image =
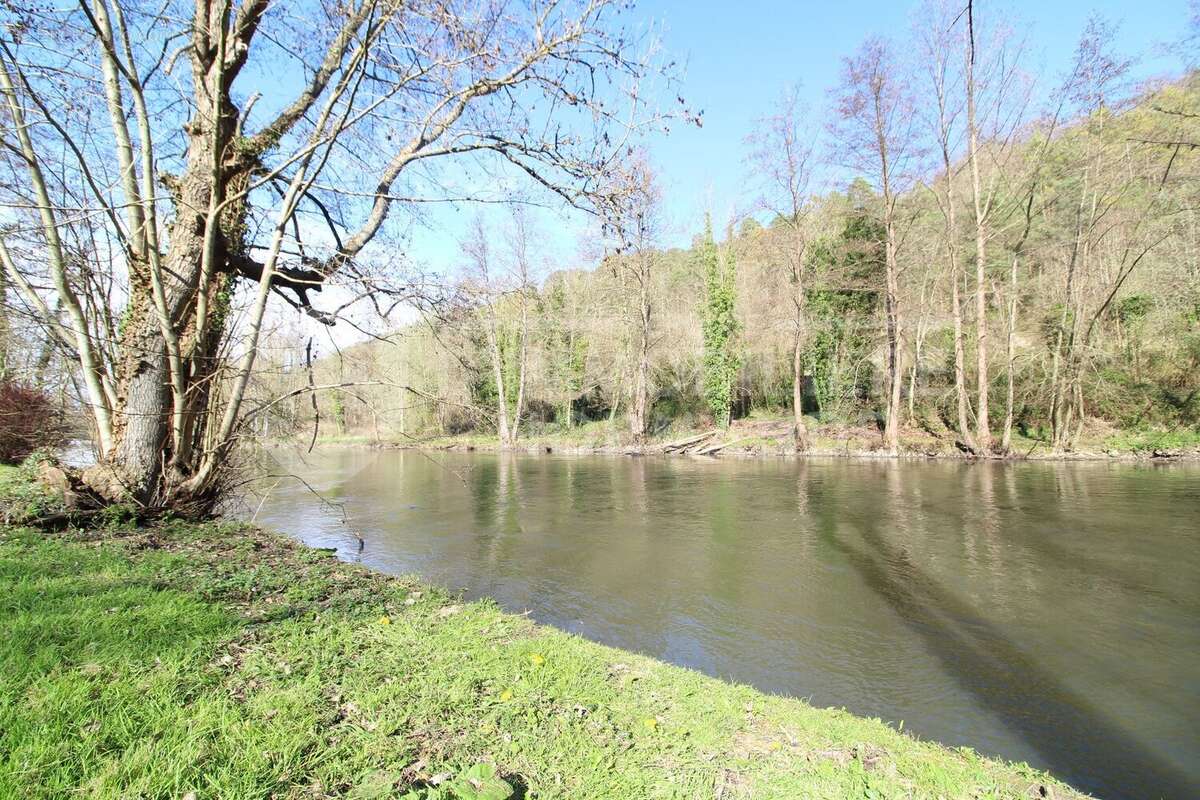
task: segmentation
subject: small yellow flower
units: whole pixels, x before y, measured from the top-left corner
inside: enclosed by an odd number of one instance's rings
[[[768,749],[772,751],[777,751],[781,749],[782,745],[777,741],[773,741],[768,744]]]
[[[658,726],[659,722],[656,717],[645,718],[644,723],[647,729],[651,731],[656,731]]]
[[[503,702],[507,702],[513,700],[513,691],[506,689],[500,693],[499,698]]]
[[[529,655],[529,659],[532,665],[536,667],[541,665],[545,663],[545,658],[541,654],[536,653]]]
[[[391,620],[389,616],[383,615],[378,619],[379,624],[384,625],[390,625]]]

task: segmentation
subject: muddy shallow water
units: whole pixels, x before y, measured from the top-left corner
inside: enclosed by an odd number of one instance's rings
[[[412,573],[573,632],[774,692],[893,721],[919,736],[1035,764],[1100,797],[1200,797],[1200,466],[1085,463],[921,463],[886,461],[585,457],[330,449],[302,457],[276,450],[277,473],[295,472],[324,498],[294,479],[273,479],[257,520],[390,573]]]

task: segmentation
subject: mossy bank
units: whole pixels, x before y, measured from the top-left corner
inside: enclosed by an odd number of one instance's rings
[[[469,603],[413,580],[377,574],[268,531],[232,523],[164,523],[152,528],[125,527],[115,519],[105,528],[54,533],[9,526],[0,528],[0,749],[0,798],[193,798],[775,798],[918,797],[975,798],[1078,797],[1076,792],[1036,770],[920,741],[885,723],[764,694],[537,625],[485,601]]]

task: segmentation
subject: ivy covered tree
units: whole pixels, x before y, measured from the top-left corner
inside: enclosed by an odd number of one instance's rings
[[[732,251],[727,251],[725,259],[721,259],[712,235],[711,220],[706,219],[705,233],[698,249],[698,258],[705,283],[705,298],[702,319],[703,341],[703,392],[705,400],[718,426],[725,428],[729,426],[733,397],[733,388],[739,366],[739,359],[735,349],[738,326],[735,316],[735,292],[734,279],[736,267]]]
[[[877,289],[884,272],[882,247],[883,231],[864,204],[870,199],[869,187],[857,183],[850,193],[850,205],[841,229],[835,237],[815,241],[809,250],[808,259],[814,287],[809,290],[806,298],[811,330],[805,353],[808,370],[813,378],[813,390],[822,422],[844,421],[849,411],[870,391],[874,370],[869,357],[875,343],[880,293]]]

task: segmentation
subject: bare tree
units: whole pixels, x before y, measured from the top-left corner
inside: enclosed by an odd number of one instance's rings
[[[509,242],[512,253],[512,264],[511,273],[516,286],[515,297],[518,307],[518,367],[517,386],[512,425],[508,444],[515,444],[519,436],[520,423],[524,412],[529,358],[529,314],[530,294],[537,290],[529,250],[531,234],[526,216],[521,207],[516,206],[512,215],[513,225],[510,231]],[[501,395],[502,404],[505,398]]]
[[[959,10],[947,0],[935,0],[926,6],[918,23],[918,35],[922,47],[925,67],[933,93],[935,115],[932,121],[933,132],[941,158],[940,188],[937,184],[930,188],[944,220],[944,238],[951,291],[950,301],[953,321],[954,376],[957,432],[964,447],[974,452],[976,446],[969,422],[970,409],[966,386],[964,328],[961,296],[962,272],[958,242],[958,227],[956,219],[955,157],[961,132],[958,120],[962,110],[956,90],[962,77],[953,54],[958,50],[961,37],[953,22]]]
[[[977,400],[976,407],[976,446],[985,453],[993,448],[990,424],[987,302],[987,244],[992,235],[993,217],[998,205],[998,187],[1008,161],[1016,151],[1011,145],[1022,127],[1030,96],[1028,85],[1019,71],[1023,46],[1002,29],[993,30],[988,38],[981,36],[973,1],[968,0],[965,17],[967,28],[965,67],[968,161],[970,167],[975,247],[975,289]],[[989,175],[984,177],[982,165],[984,138],[991,161]]]
[[[761,205],[774,217],[773,222],[786,233],[779,239],[791,289],[789,297],[793,331],[792,342],[792,394],[794,447],[798,453],[809,448],[808,432],[803,413],[804,377],[803,358],[808,339],[807,302],[808,283],[806,274],[807,252],[809,242],[808,219],[811,207],[810,186],[815,166],[815,133],[808,126],[809,112],[800,99],[797,88],[792,86],[776,103],[773,113],[758,121],[758,128],[749,138],[752,165],[764,184]]]
[[[655,119],[638,102],[637,82],[651,71],[648,40],[621,24],[627,6],[614,0],[531,0],[527,2],[355,0],[347,5],[276,6],[264,0],[195,0],[183,16],[120,0],[85,0],[77,8],[34,10],[0,42],[0,74],[7,167],[21,179],[1,190],[17,221],[0,235],[0,256],[6,275],[77,367],[102,458],[83,477],[98,499],[201,514],[211,509],[220,487],[221,468],[242,433],[243,403],[260,345],[267,304],[273,295],[329,324],[335,317],[310,306],[310,295],[329,281],[355,281],[394,262],[387,248],[373,247],[395,207],[446,197],[439,165],[455,159],[462,169],[488,169],[496,186],[521,177],[569,204],[592,207],[603,177],[631,135]],[[285,72],[305,76],[298,91],[283,97],[274,76]],[[371,280],[369,293],[383,292],[383,282]]]
[[[968,0],[967,9],[968,45],[965,72],[965,81],[968,137],[968,161],[970,165],[975,232],[977,397],[976,412],[976,445],[985,452],[991,449],[991,438],[989,416],[989,391],[987,349],[986,243],[990,204],[985,201],[981,184],[979,160],[979,122],[977,108],[978,94],[976,80],[976,42],[974,8],[973,0]]]
[[[496,395],[496,425],[501,444],[509,448],[517,443],[524,409],[529,349],[529,294],[535,290],[528,251],[529,232],[524,214],[518,211],[513,214],[513,225],[509,238],[511,261],[504,267],[491,248],[491,235],[478,216],[462,249],[468,263],[462,289],[471,314],[482,328]],[[514,316],[516,320],[515,342],[509,335],[512,325],[508,318]],[[511,368],[515,363],[516,377],[511,375]]]
[[[1061,200],[1072,209],[1071,237],[1062,248],[1065,278],[1063,299],[1052,350],[1050,417],[1053,448],[1068,449],[1072,446],[1084,416],[1082,391],[1080,384],[1079,339],[1085,314],[1085,281],[1094,268],[1098,245],[1114,231],[1111,222],[1123,199],[1134,187],[1121,171],[1111,172],[1109,158],[1126,156],[1124,149],[1116,151],[1104,146],[1103,134],[1110,103],[1120,88],[1131,63],[1114,55],[1115,28],[1101,18],[1093,17],[1089,21],[1077,47],[1071,73],[1060,90],[1065,101],[1075,102],[1090,135],[1086,137],[1084,151],[1070,168],[1079,176],[1075,197]],[[1124,249],[1124,259],[1133,257],[1133,244]],[[1137,218],[1133,223],[1139,228],[1144,220]],[[1134,267],[1143,258],[1140,253],[1133,262]],[[1123,276],[1123,263],[1117,274]]]
[[[656,251],[662,231],[661,191],[652,168],[644,153],[636,153],[613,175],[610,193],[612,200],[602,215],[603,224],[616,252],[609,259],[621,278],[620,283],[628,288],[625,305],[632,313],[636,362],[632,379],[633,388],[629,416],[630,432],[638,443],[644,442],[650,423],[650,365],[654,334],[654,287]]]
[[[855,56],[844,59],[840,82],[831,94],[834,110],[830,133],[843,163],[867,177],[881,197],[886,279],[885,288],[885,310],[887,381],[884,445],[893,454],[898,453],[901,400],[903,317],[900,305],[900,268],[896,252],[899,246],[897,204],[909,178],[909,169],[917,147],[913,132],[913,107],[906,80],[887,40],[873,37],[864,42]]]

